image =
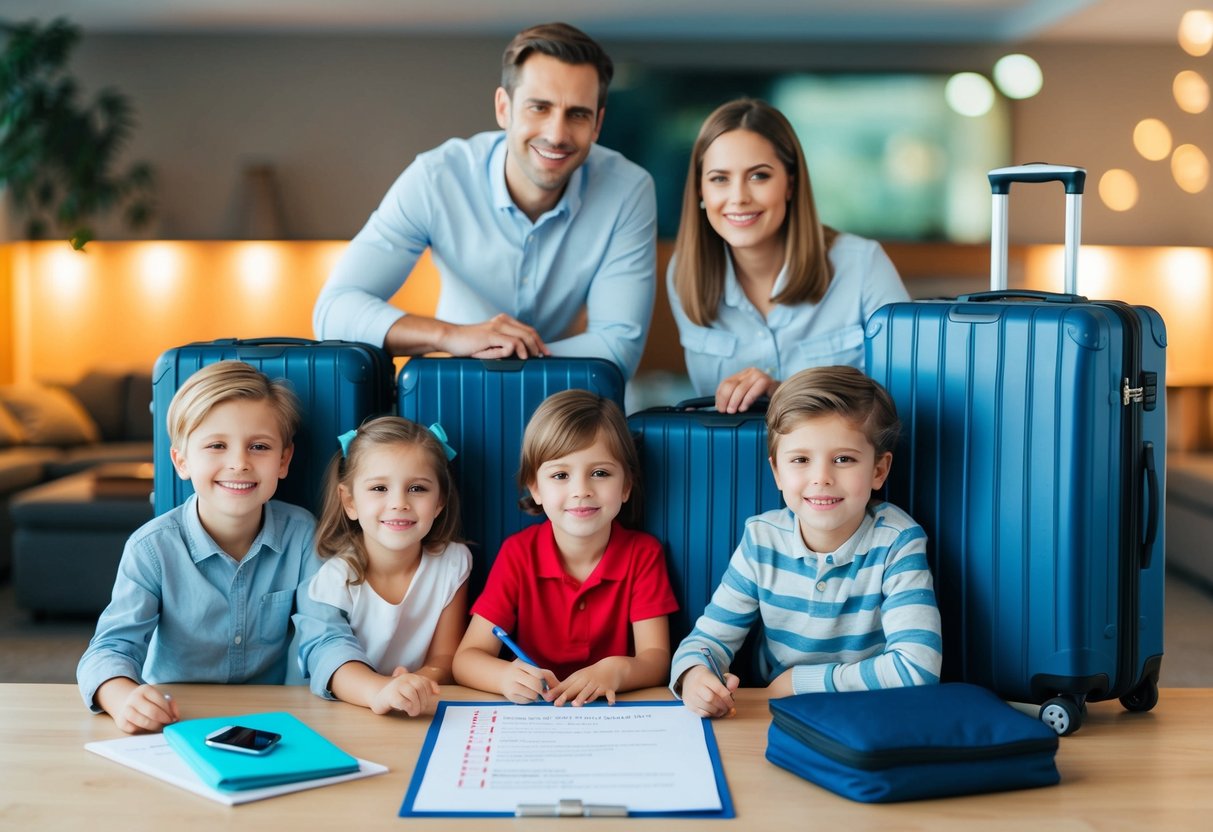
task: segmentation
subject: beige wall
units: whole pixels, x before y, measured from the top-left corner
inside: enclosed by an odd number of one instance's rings
[[[1087,197],[1084,201],[1084,242],[1123,245],[1213,245],[1213,183],[1197,196],[1183,192],[1173,181],[1168,161],[1147,161],[1133,148],[1132,135],[1136,122],[1148,117],[1161,119],[1169,125],[1176,144],[1194,143],[1213,160],[1213,108],[1198,116],[1181,112],[1170,91],[1175,74],[1184,69],[1196,70],[1213,83],[1213,57],[1192,58],[1175,46],[1065,46],[1050,43],[1031,50],[1042,66],[1047,83],[1039,96],[1017,104],[1013,116],[1016,161],[1051,161],[1084,165],[1089,171]],[[1060,190],[1055,194],[1027,194],[1012,202],[1012,223],[1019,241],[1041,242],[1059,238],[1064,216]],[[1140,200],[1132,210],[1122,213],[1110,211],[1097,197],[1099,177],[1110,168],[1128,169],[1140,186]]]
[[[346,239],[359,228],[391,182],[415,154],[446,139],[494,128],[491,104],[503,43],[499,40],[395,37],[106,35],[87,35],[74,64],[81,77],[116,86],[133,98],[140,119],[130,155],[154,162],[160,174],[161,211],[156,226],[144,236],[184,239],[228,238],[238,233],[243,166],[271,162],[278,173],[289,237],[305,239]],[[1127,167],[1143,186],[1138,209],[1118,216],[1088,197],[1083,238],[1092,243],[1199,245],[1213,244],[1213,188],[1198,196],[1184,195],[1170,180],[1166,163],[1145,162],[1131,149],[1131,126],[1145,115],[1172,119],[1177,137],[1200,144],[1213,157],[1213,114],[1183,116],[1170,98],[1170,80],[1180,68],[1196,68],[1210,78],[1210,58],[1192,59],[1173,46],[1068,46],[1052,43],[1022,47],[1040,60],[1047,80],[1040,97],[1015,105],[1015,161],[1046,160],[1085,164],[1092,172],[1092,194],[1099,175],[1109,167]],[[997,56],[1016,47],[771,44],[622,43],[606,44],[625,74],[629,63],[695,67],[988,71]],[[1051,194],[1024,194],[1012,207],[1012,240],[1019,242],[1047,242],[1060,238],[1061,199]]]

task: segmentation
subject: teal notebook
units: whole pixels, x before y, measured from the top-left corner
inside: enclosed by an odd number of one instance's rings
[[[170,746],[212,787],[232,791],[262,787],[339,775],[357,771],[359,767],[357,759],[347,754],[286,711],[233,716],[188,720],[165,726],[163,733]],[[263,755],[252,755],[209,747],[203,741],[208,734],[229,725],[240,725],[281,734],[282,739],[272,751]]]

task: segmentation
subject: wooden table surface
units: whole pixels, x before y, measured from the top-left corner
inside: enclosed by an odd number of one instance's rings
[[[317,699],[304,687],[168,685],[186,718],[286,709],[354,755],[389,766],[389,774],[234,807],[226,807],[83,750],[84,743],[122,736],[109,717],[88,714],[73,685],[0,684],[0,830],[71,830],[243,828],[262,830],[471,829],[534,828],[549,832],[592,825],[594,832],[639,828],[724,830],[815,829],[837,832],[923,830],[1203,830],[1213,827],[1213,689],[1166,689],[1153,712],[1131,715],[1114,702],[1093,703],[1081,731],[1060,741],[1060,786],[1024,791],[876,806],[849,802],[769,764],[764,757],[769,720],[765,690],[739,691],[737,717],[713,723],[737,815],[734,820],[644,819],[402,819],[397,816],[430,720],[377,716],[362,708]],[[442,691],[446,699],[493,699],[482,693],[449,686]],[[632,699],[666,699],[664,688],[627,695]]]

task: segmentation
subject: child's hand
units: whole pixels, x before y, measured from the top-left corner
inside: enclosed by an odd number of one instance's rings
[[[152,733],[160,731],[166,725],[180,720],[179,708],[174,700],[151,685],[143,684],[135,687],[129,692],[118,709],[113,712],[114,721],[121,730],[127,733]]]
[[[792,680],[793,668],[788,668],[771,682],[768,686],[769,693],[772,698],[776,698],[794,695]]]
[[[545,693],[543,697],[558,707],[570,702],[573,706],[580,706],[596,700],[599,696],[605,696],[609,705],[615,705],[615,693],[623,684],[628,657],[615,656],[605,658],[590,666],[577,671]]]
[[[545,690],[556,686],[559,682],[550,670],[542,669],[515,659],[504,671],[501,692],[508,700],[517,704],[528,704],[543,696]]]
[[[713,672],[706,665],[697,665],[685,673],[682,678],[682,695],[683,703],[699,716],[714,718],[734,715],[736,711],[733,693],[739,686],[740,678],[730,673],[723,674],[726,684],[722,685]]]
[[[404,667],[397,667],[393,673],[393,678],[375,695],[369,707],[375,714],[386,714],[393,710],[402,711],[409,716],[417,716],[429,708],[436,700],[440,691],[438,684],[425,677],[410,673]]]

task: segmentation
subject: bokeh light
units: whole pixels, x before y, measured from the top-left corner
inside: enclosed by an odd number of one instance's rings
[[[1205,10],[1189,10],[1183,14],[1179,27],[1178,36],[1179,44],[1184,51],[1193,56],[1200,57],[1208,54],[1213,45],[1213,11]]]
[[[971,117],[981,116],[990,111],[994,102],[994,90],[992,84],[982,75],[972,72],[962,72],[952,76],[945,85],[945,99],[949,107],[959,114]]]
[[[1004,56],[995,63],[993,71],[995,84],[1004,95],[1013,99],[1025,99],[1034,96],[1042,89],[1043,77],[1039,64],[1028,55],[1015,53]]]
[[[1169,128],[1160,120],[1153,118],[1147,118],[1138,122],[1133,133],[1133,143],[1138,152],[1145,158],[1152,161],[1159,161],[1167,158],[1172,148],[1172,137]]]
[[[1208,107],[1210,96],[1209,85],[1199,73],[1191,70],[1184,70],[1176,74],[1173,84],[1173,94],[1177,104],[1183,111],[1193,114],[1203,113]]]
[[[1136,205],[1139,197],[1139,189],[1135,177],[1128,171],[1121,169],[1110,169],[1103,174],[1099,181],[1098,190],[1100,198],[1109,209],[1119,212],[1128,211]]]
[[[1192,194],[1200,193],[1207,187],[1209,179],[1209,160],[1203,151],[1194,145],[1184,144],[1176,148],[1171,158],[1172,175],[1178,186],[1183,190]]]

